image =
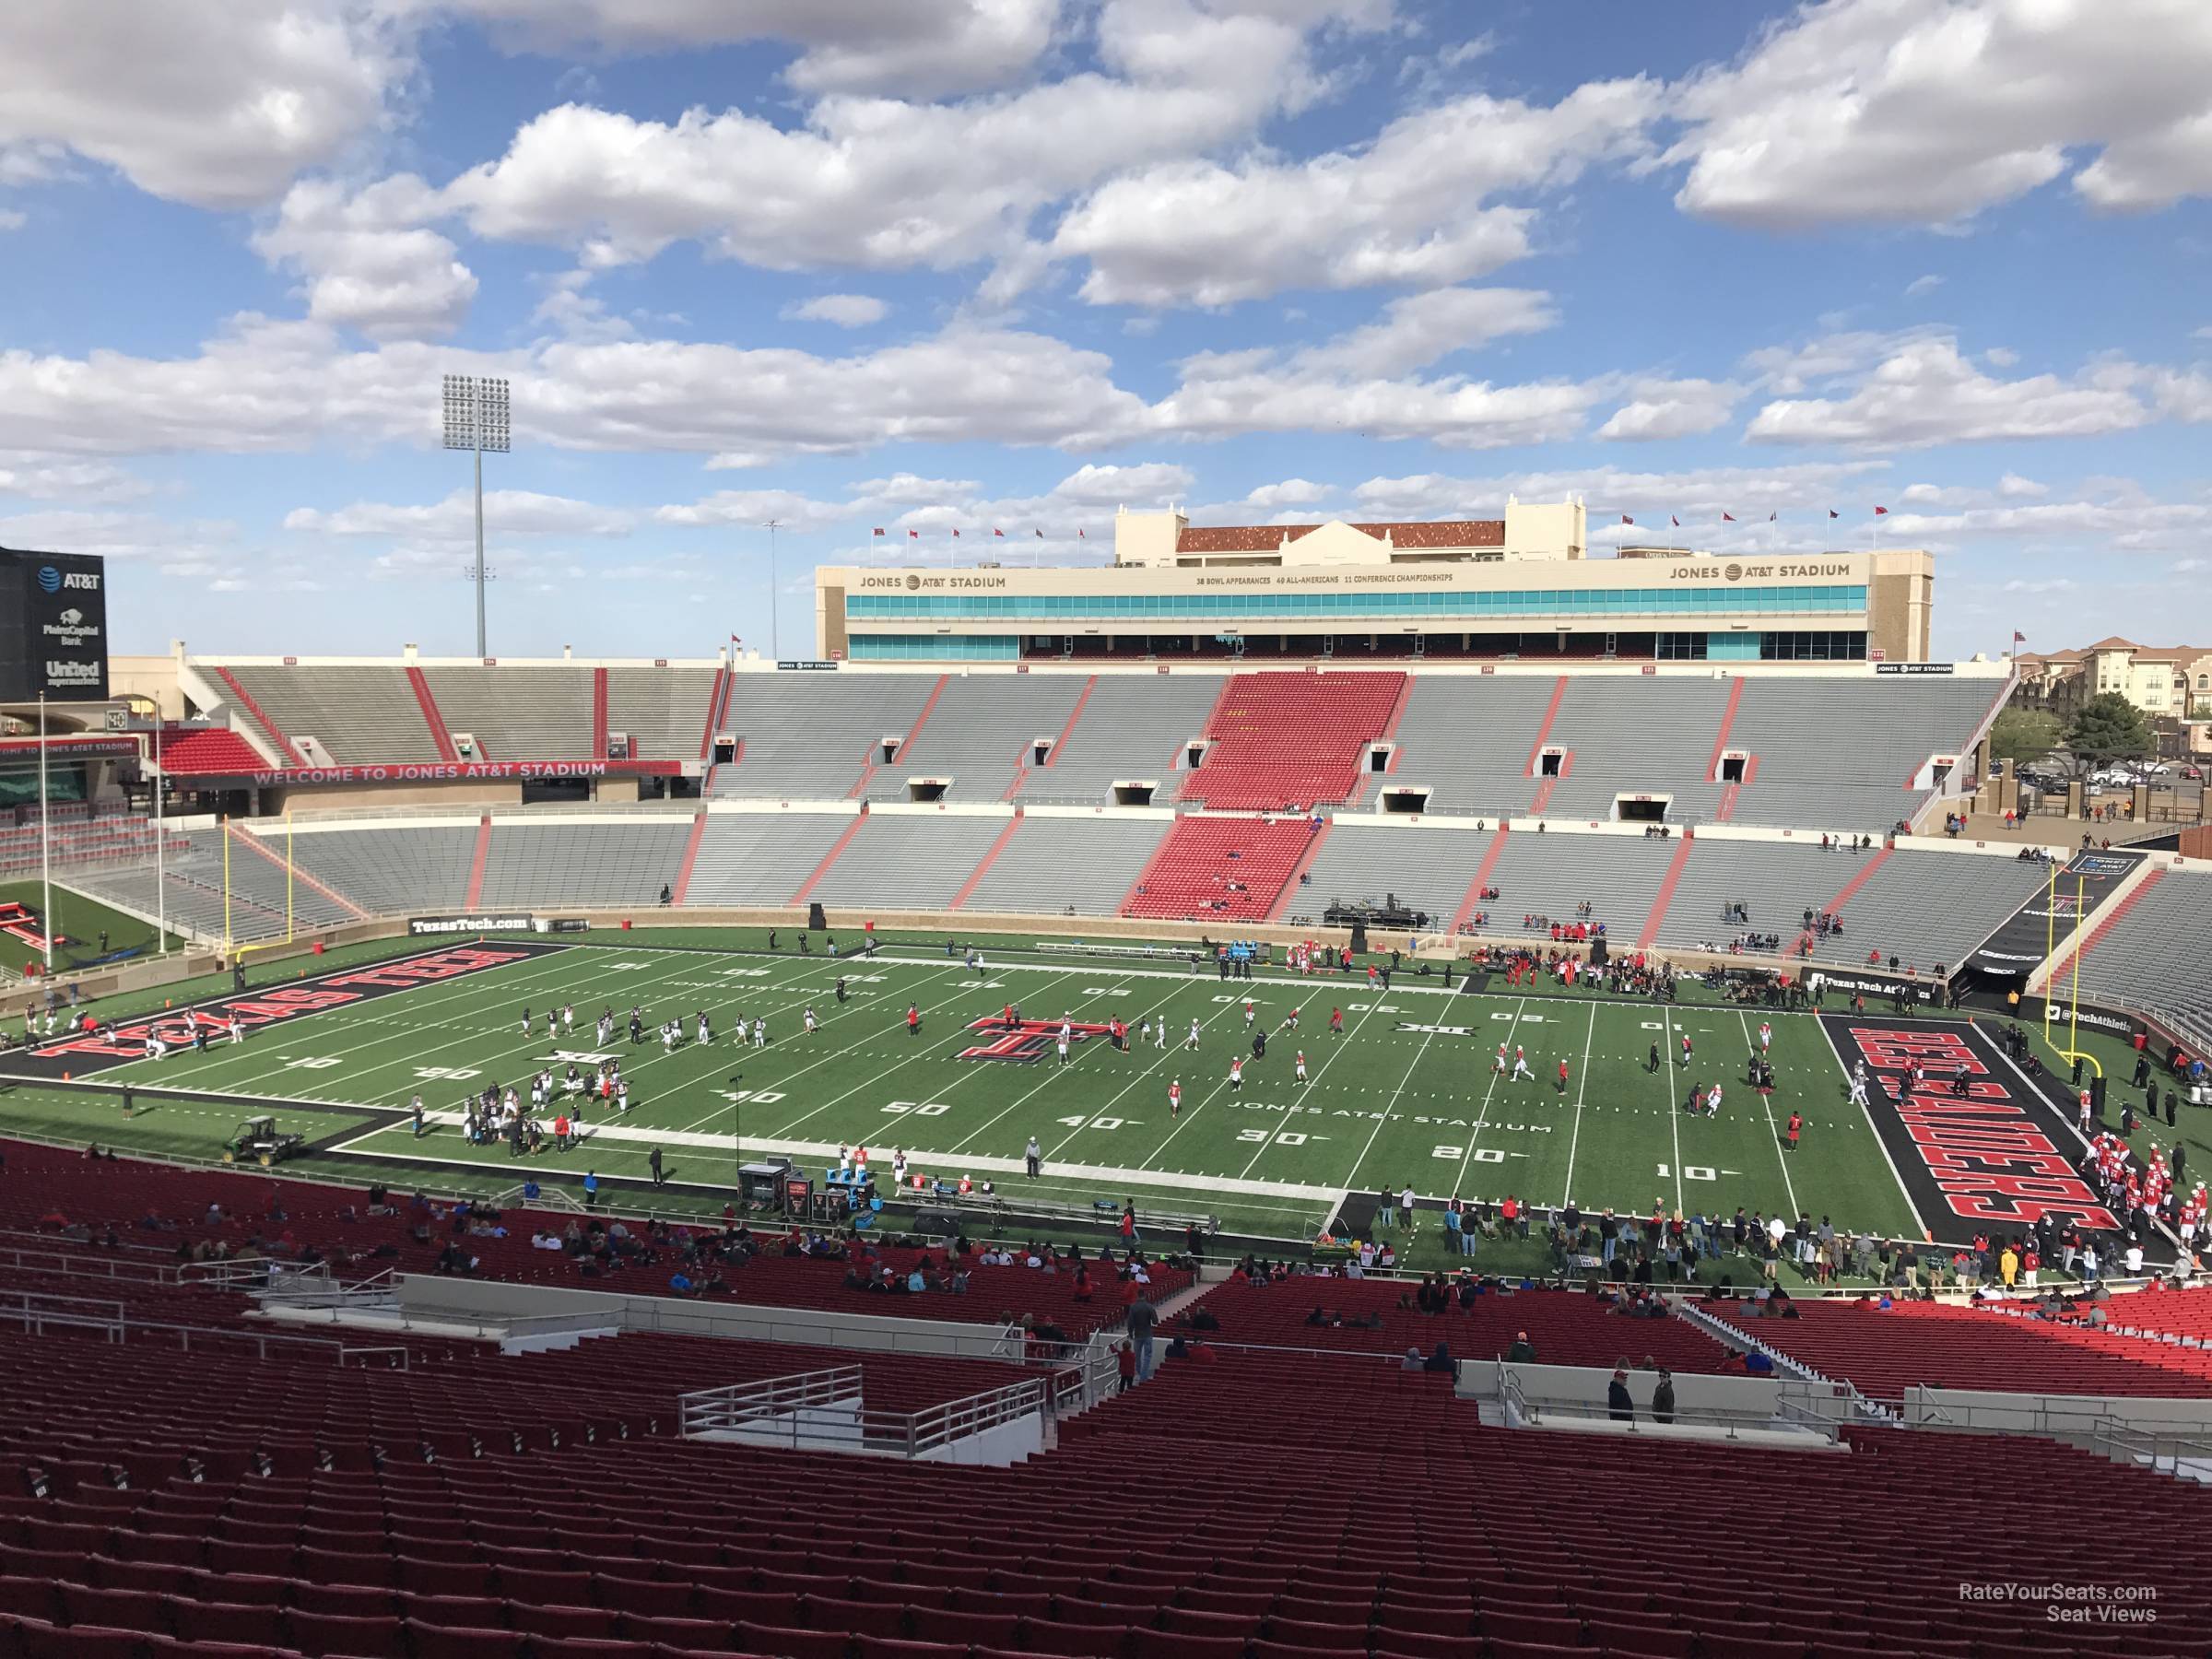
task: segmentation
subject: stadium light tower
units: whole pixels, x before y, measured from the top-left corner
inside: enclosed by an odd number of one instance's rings
[[[771,660],[780,660],[780,633],[778,618],[777,563],[776,553],[778,534],[782,526],[780,520],[771,518],[760,526],[769,532],[771,543],[769,568],[770,581],[770,600],[771,632]]]
[[[485,452],[510,453],[510,383],[506,379],[448,374],[443,377],[443,446],[448,450],[472,451],[475,457],[475,509],[476,555],[468,574],[476,588],[477,653],[480,660],[488,654],[485,589],[491,575],[485,566],[482,456]]]

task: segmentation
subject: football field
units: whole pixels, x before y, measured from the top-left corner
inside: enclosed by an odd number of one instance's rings
[[[1223,981],[1171,959],[990,949],[981,970],[922,947],[888,946],[865,959],[619,941],[497,938],[443,945],[154,1017],[173,1050],[147,1060],[141,1031],[18,1063],[18,1073],[135,1087],[143,1121],[191,1112],[212,1138],[257,1101],[315,1141],[319,1157],[415,1167],[443,1184],[644,1179],[656,1147],[670,1187],[698,1194],[727,1191],[739,1158],[784,1155],[818,1179],[843,1146],[866,1147],[880,1182],[900,1147],[913,1171],[1071,1206],[1131,1199],[1143,1213],[1218,1217],[1223,1230],[1263,1239],[1308,1240],[1348,1196],[1362,1219],[1377,1189],[1411,1184],[1423,1200],[1465,1196],[1638,1211],[1804,1213],[1894,1235],[1919,1232],[1912,1202],[1865,1109],[1849,1102],[1838,1053],[1817,1018],[1567,993],[1446,992],[1440,979],[1400,973],[1388,994],[1371,994],[1363,975]],[[540,1067],[590,1071],[610,1055],[631,1086],[630,1112],[587,1105],[580,1147],[516,1159],[503,1144],[472,1147],[459,1129],[462,1100],[491,1084],[522,1086]],[[1760,1018],[1771,1020],[1777,1087],[1765,1097],[1744,1081]],[[116,1116],[112,1095],[68,1097],[90,1139]],[[1716,1119],[1680,1111],[1691,1082],[1725,1090]],[[1498,1044],[1524,1051],[1533,1078],[1498,1074]],[[574,1006],[575,1029],[548,1039],[547,1011]],[[418,1138],[405,1110],[418,1092],[429,1112],[429,1133]],[[1802,1146],[1786,1151],[1781,1126],[1794,1110],[1805,1116]],[[233,1002],[248,1014],[249,1032],[234,1045],[224,1030]],[[737,1041],[739,1019],[766,1021],[765,1047]],[[1043,1153],[1041,1175],[1026,1176],[1023,1151],[1033,1136]],[[657,1025],[679,1016],[685,1040],[665,1049]],[[1132,1035],[1117,1053],[1102,1028],[1118,1017]],[[1055,1040],[1063,1018],[1077,1029],[1064,1063]],[[593,1028],[611,1009],[618,1030],[602,1046]],[[627,1034],[631,1007],[641,1010],[644,1042]],[[715,1035],[699,1043],[694,1020],[703,1009]],[[194,1022],[209,1027],[206,1051],[190,1046]]]

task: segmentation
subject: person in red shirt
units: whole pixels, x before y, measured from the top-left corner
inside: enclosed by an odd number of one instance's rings
[[[1333,1007],[1330,1027],[1333,1035],[1342,1035],[1344,1027],[1343,1015],[1340,1007]]]
[[[1794,1111],[1787,1121],[1786,1129],[1786,1146],[1788,1149],[1795,1149],[1798,1144],[1803,1124],[1802,1114]]]
[[[554,1125],[555,1147],[557,1151],[564,1151],[569,1148],[571,1131],[570,1118],[564,1113],[557,1115]]]
[[[1125,1392],[1134,1387],[1136,1378],[1136,1360],[1133,1346],[1125,1340],[1118,1345],[1116,1363],[1119,1379],[1119,1392]]]
[[[911,1004],[905,1017],[910,1037],[918,1035],[921,1018],[917,1005]]]
[[[1563,1096],[1568,1088],[1570,1070],[1568,1062],[1563,1057],[1559,1062],[1558,1067],[1557,1088],[1559,1094]]]

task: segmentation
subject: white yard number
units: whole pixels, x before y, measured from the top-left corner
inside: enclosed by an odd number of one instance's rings
[[[772,971],[759,967],[734,967],[722,970],[721,977],[738,977],[754,978],[768,977]]]
[[[1125,988],[1085,987],[1080,994],[1087,997],[1098,997],[1110,996],[1125,997],[1132,994]]]
[[[1486,1164],[1499,1164],[1504,1161],[1506,1155],[1502,1148],[1476,1147],[1471,1154],[1471,1162]],[[1465,1148],[1455,1146],[1438,1146],[1432,1148],[1432,1158],[1455,1160],[1462,1159]]]
[[[1308,1137],[1303,1132],[1285,1132],[1273,1136],[1274,1144],[1289,1147],[1302,1146],[1307,1143]],[[1240,1142],[1250,1144],[1266,1144],[1270,1138],[1269,1132],[1259,1129],[1247,1129],[1239,1132],[1237,1137]]]
[[[1363,1003],[1350,1003],[1346,1005],[1347,1012],[1359,1013],[1376,1012],[1392,1013],[1402,1011],[1398,1005],[1371,1005]]]
[[[1088,1119],[1080,1116],[1060,1117],[1057,1122],[1065,1126],[1077,1129],[1088,1128],[1104,1130],[1113,1130],[1122,1127],[1124,1121],[1118,1117],[1104,1116]]]
[[[480,1072],[474,1068],[432,1066],[415,1068],[414,1074],[417,1078],[427,1081],[457,1081],[472,1079],[479,1076]]]
[[[781,1101],[784,1097],[782,1092],[771,1090],[725,1090],[717,1091],[722,1098],[733,1104],[747,1103],[771,1104]]]
[[[1687,1180],[1712,1182],[1717,1179],[1715,1168],[1705,1166],[1687,1165],[1682,1167],[1681,1175]],[[1657,1165],[1657,1174],[1664,1179],[1670,1174],[1669,1166],[1663,1162]]]
[[[596,964],[606,971],[619,971],[640,970],[648,966],[647,962],[633,960],[618,960]]]
[[[921,1103],[904,1100],[893,1100],[883,1109],[886,1112],[895,1114],[909,1114],[924,1117],[943,1116],[950,1110],[947,1103]]]
[[[342,1063],[338,1057],[308,1056],[290,1060],[286,1063],[288,1069],[326,1069],[337,1066]]]
[[[1641,1022],[1641,1029],[1648,1030],[1657,1031],[1665,1030],[1663,1022],[1647,1021]]]

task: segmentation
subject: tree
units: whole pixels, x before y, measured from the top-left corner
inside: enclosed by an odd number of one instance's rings
[[[2090,699],[2078,709],[2067,737],[2068,747],[2092,768],[2116,760],[2143,757],[2153,750],[2153,735],[2145,716],[2122,694],[2106,691]]]
[[[2037,759],[2061,747],[2065,739],[2065,727],[2057,716],[2044,712],[2009,707],[2000,712],[1992,726],[1990,735],[1993,755],[1997,759],[2010,762]]]

